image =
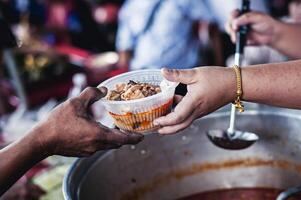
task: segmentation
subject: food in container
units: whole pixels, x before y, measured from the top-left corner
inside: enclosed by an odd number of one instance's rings
[[[177,83],[170,82],[164,79],[160,70],[140,70],[122,74],[107,80],[98,86],[103,86],[108,88],[108,93],[105,98],[101,99],[106,109],[113,118],[116,126],[123,130],[139,133],[145,133],[154,131],[159,127],[155,127],[153,123],[154,119],[168,114],[171,110],[175,90]]]
[[[160,86],[147,83],[141,83],[131,80],[127,83],[124,83],[116,84],[115,89],[109,91],[106,97],[108,100],[119,101],[125,101],[143,98],[157,94],[161,92],[161,90]]]

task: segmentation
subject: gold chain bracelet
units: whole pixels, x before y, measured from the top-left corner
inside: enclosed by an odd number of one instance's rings
[[[237,86],[236,95],[235,101],[233,103],[235,106],[239,111],[239,112],[243,112],[244,110],[244,106],[241,100],[243,93],[242,89],[242,85],[241,68],[239,66],[235,65],[234,64],[233,68],[235,72],[236,76],[236,82]]]

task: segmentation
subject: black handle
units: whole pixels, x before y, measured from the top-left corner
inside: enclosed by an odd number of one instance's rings
[[[185,84],[180,83],[176,88],[175,93],[176,95],[180,95],[185,96],[187,92],[187,85]]]
[[[237,37],[236,44],[236,48],[235,52],[238,53],[243,54],[243,50],[245,45],[246,45],[247,39],[247,35],[249,28],[248,24],[243,26],[240,26],[238,32],[236,34],[236,39]],[[250,0],[242,0],[242,4],[240,12],[240,15],[244,14],[250,11]]]

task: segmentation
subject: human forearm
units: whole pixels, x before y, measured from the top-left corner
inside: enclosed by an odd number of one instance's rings
[[[52,111],[46,119],[38,123],[25,137],[18,141],[13,143],[0,151],[0,196],[31,167],[48,156],[53,155],[58,155],[78,157],[91,155],[100,150],[104,150],[116,148],[126,144],[135,144],[143,139],[143,135],[122,132],[116,129],[110,129],[95,121],[88,112],[90,105],[106,95],[106,88],[87,88],[77,97],[70,99],[59,105]]]
[[[42,131],[38,128],[35,128],[25,137],[20,140],[13,143],[0,151],[0,196],[13,184],[29,169],[37,163],[46,157],[46,152],[43,151],[38,141],[38,134]]]
[[[283,107],[301,109],[301,60],[283,63],[269,64],[247,67],[242,69],[242,78],[244,95],[243,96],[244,100],[252,102],[262,103],[272,105]]]
[[[300,59],[301,57],[301,50],[300,52],[301,44],[301,40],[299,39],[301,34],[301,25],[284,23],[279,21],[275,21],[274,24],[274,38],[269,45],[270,46],[275,49],[292,59]]]

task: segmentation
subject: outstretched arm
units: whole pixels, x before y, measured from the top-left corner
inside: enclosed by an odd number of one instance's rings
[[[301,109],[301,60],[294,61],[281,63],[260,65],[244,68],[242,70],[243,84],[243,88],[244,92],[243,99],[247,101],[266,104],[282,107],[290,108]]]
[[[47,153],[43,151],[37,138],[40,137],[40,132],[39,128],[35,128],[32,132],[22,139],[1,150],[0,151],[0,196],[15,182],[28,170],[37,163],[47,157]]]
[[[45,121],[41,122],[34,128],[23,138],[18,141],[13,143],[0,151],[0,196],[31,167],[48,156],[52,155],[75,156],[87,156],[91,155],[97,151],[106,149],[117,148],[125,144],[133,144],[141,141],[143,137],[138,134],[133,134],[121,132],[117,130],[105,127],[93,120],[88,111],[90,105],[102,97],[106,94],[106,88],[86,88],[78,97],[68,100],[57,107],[51,112],[49,117]]]
[[[162,126],[158,133],[166,134],[174,133],[186,128],[197,118],[201,117],[210,113],[225,105],[234,102],[236,90],[236,80],[234,70],[230,68],[216,67],[201,67],[188,70],[170,70],[164,69],[162,72],[165,78],[171,81],[187,84],[187,94],[183,97],[176,96],[178,103],[173,112],[166,116],[157,119],[154,124]],[[242,68],[243,100],[247,101],[260,103],[283,107],[301,109],[301,60],[282,63],[259,65]]]

